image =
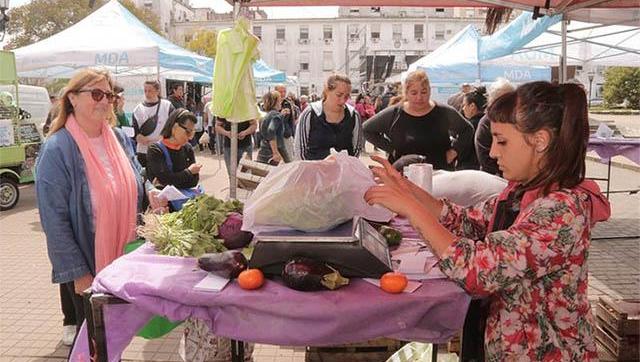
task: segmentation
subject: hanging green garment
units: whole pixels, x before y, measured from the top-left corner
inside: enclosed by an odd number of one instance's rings
[[[259,58],[258,45],[260,40],[248,31],[249,25],[247,19],[239,19],[233,28],[220,31],[217,40],[217,46],[213,77],[213,98],[212,113],[233,122],[240,122],[259,118],[259,112],[256,100],[252,66],[252,62]]]

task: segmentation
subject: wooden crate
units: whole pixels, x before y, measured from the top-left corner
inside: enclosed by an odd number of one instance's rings
[[[613,329],[602,319],[600,317],[596,317],[596,326],[595,337],[600,347],[613,357],[615,361],[640,361],[640,335],[635,335],[621,336],[615,333]]]
[[[601,321],[601,323],[606,324],[609,330],[620,336],[640,335],[640,300],[635,299],[621,300],[616,300],[606,297],[600,297],[596,309],[596,315]]]
[[[274,167],[270,165],[249,160],[242,158],[239,163],[236,175],[238,188],[248,190],[254,190],[259,184]]]
[[[381,362],[385,361],[407,342],[404,342],[386,338],[380,338],[360,343],[354,343],[334,346],[322,347],[306,347],[305,362]]]

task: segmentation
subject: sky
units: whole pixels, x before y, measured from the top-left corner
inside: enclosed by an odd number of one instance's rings
[[[332,7],[328,6],[326,7],[265,7],[261,8],[268,14],[269,18],[324,18],[337,17],[338,7]],[[228,12],[232,10],[232,6],[223,0],[190,0],[192,7],[211,7],[217,12]],[[20,6],[30,2],[32,0],[10,0],[10,8]]]

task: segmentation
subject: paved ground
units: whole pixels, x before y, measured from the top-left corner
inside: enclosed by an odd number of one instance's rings
[[[2,288],[0,292],[0,361],[64,361],[69,350],[60,343],[62,323],[57,286],[50,284],[50,266],[46,253],[44,238],[39,222],[33,185],[22,186],[21,200],[16,209],[0,214],[0,284]],[[590,276],[589,296],[592,301],[603,295],[619,298],[640,298],[640,240],[637,236],[640,217],[640,195],[612,194],[613,217],[617,222],[599,226],[593,236],[613,236],[617,233],[635,234],[636,238],[594,240],[589,258]],[[136,338],[127,349],[123,357],[124,361],[180,361],[177,351],[181,329],[177,330],[164,338],[151,341]],[[203,169],[203,184],[208,192],[213,192],[219,197],[225,197],[228,190],[226,172],[223,163],[214,156],[201,154],[200,158],[205,165]],[[257,345],[254,355],[256,362],[269,362],[273,361],[292,362],[304,361],[304,349],[262,345]],[[614,167],[612,189],[640,188],[640,170]],[[588,176],[606,175],[606,166],[595,162],[588,162]]]

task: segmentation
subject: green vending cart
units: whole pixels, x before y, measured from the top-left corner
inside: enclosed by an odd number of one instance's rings
[[[0,92],[0,211],[12,209],[19,202],[19,184],[34,182],[34,171],[35,161],[42,142],[42,138],[35,124],[30,121],[30,115],[19,107],[18,81],[14,53],[7,51],[0,51],[0,84],[8,84],[15,87],[15,92]]]

